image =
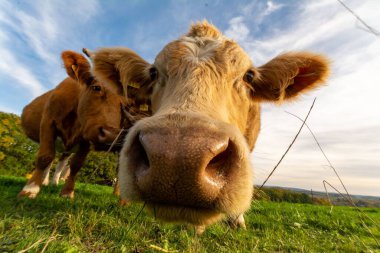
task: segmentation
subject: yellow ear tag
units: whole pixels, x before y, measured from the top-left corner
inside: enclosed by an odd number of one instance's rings
[[[138,83],[137,83],[131,82],[133,83],[129,83],[128,86],[130,86],[134,88],[139,89],[140,88],[140,84]]]
[[[140,111],[148,111],[149,107],[147,104],[141,104],[139,108]]]

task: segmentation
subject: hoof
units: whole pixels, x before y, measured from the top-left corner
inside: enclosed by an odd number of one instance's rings
[[[243,229],[245,230],[246,228],[244,216],[243,214],[238,215],[240,216],[230,217],[227,222],[229,226],[233,229]]]
[[[59,180],[54,179],[51,181],[51,185],[58,186],[59,182]]]
[[[206,226],[204,225],[196,225],[195,227],[195,231],[196,235],[202,235],[206,229]]]
[[[129,204],[130,203],[126,200],[121,198],[119,200],[119,205],[122,206],[128,206]]]
[[[18,196],[16,197],[21,198],[26,197],[30,199],[32,199],[36,198],[37,194],[37,193],[27,191],[23,190],[18,194]]]
[[[36,197],[40,190],[40,186],[38,185],[34,182],[30,182],[24,186],[22,190],[18,195],[18,197],[26,197],[32,199],[36,198]]]
[[[118,190],[114,190],[113,193],[115,196],[120,196],[120,191]]]
[[[241,215],[239,215],[237,222],[237,227],[241,229],[244,229],[245,231],[246,227],[244,216],[242,213]]]
[[[61,192],[60,196],[64,198],[73,199],[74,197],[74,191],[70,192]]]

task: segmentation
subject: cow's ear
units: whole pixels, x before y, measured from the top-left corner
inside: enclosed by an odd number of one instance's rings
[[[264,65],[257,69],[257,76],[253,78],[252,86],[253,90],[253,99],[259,101],[276,101],[280,102],[286,100],[297,98],[301,94],[314,89],[324,84],[329,74],[329,60],[324,56],[307,52],[293,52],[283,54],[276,57]]]
[[[92,81],[93,81],[93,77],[90,70],[91,66],[87,59],[81,54],[73,51],[64,51],[61,55],[67,74],[72,78],[86,85],[91,85]]]
[[[93,73],[97,78],[114,85],[118,87],[118,88],[123,87],[124,92],[127,93],[128,87],[129,85],[138,89],[147,86],[151,81],[149,70],[151,65],[133,51],[127,48],[101,48],[90,54],[90,57],[93,64]]]

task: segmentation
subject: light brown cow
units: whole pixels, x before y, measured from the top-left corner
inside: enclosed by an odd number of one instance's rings
[[[262,66],[256,68],[248,56],[237,43],[227,38],[216,28],[205,21],[192,25],[189,32],[182,37],[166,45],[156,58],[154,64],[150,65],[129,49],[117,48],[99,49],[92,58],[94,65],[94,74],[99,78],[118,85],[127,85],[131,77],[145,73],[150,69],[151,84],[145,88],[152,91],[151,97],[153,116],[137,122],[130,130],[120,155],[119,174],[121,196],[128,200],[145,202],[158,218],[168,221],[189,223],[198,226],[203,226],[214,223],[224,216],[237,217],[238,224],[244,226],[243,214],[251,205],[253,182],[253,175],[248,155],[253,149],[260,130],[260,102],[280,103],[286,100],[293,100],[301,94],[316,88],[324,83],[329,72],[329,62],[324,56],[307,52],[294,52],[281,54]]]
[[[54,159],[57,146],[57,141],[61,143],[65,152],[75,152],[70,161],[70,173],[61,192],[61,196],[73,198],[74,194],[74,183],[76,175],[85,160],[91,145],[97,150],[107,150],[118,135],[122,128],[127,129],[132,125],[133,121],[126,110],[133,108],[128,107],[126,98],[121,87],[109,87],[96,80],[91,73],[90,64],[83,55],[72,51],[63,51],[62,56],[66,71],[70,75],[55,88],[37,98],[24,108],[22,115],[22,127],[29,138],[41,144],[37,155],[35,171],[19,195],[34,198],[38,193],[43,182],[48,176],[50,166]],[[61,161],[62,168],[68,157],[66,154]],[[120,146],[120,141],[115,147]],[[58,180],[55,175],[54,181]]]

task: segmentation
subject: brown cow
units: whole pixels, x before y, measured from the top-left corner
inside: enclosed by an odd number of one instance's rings
[[[316,88],[324,83],[329,72],[329,62],[324,56],[307,52],[294,52],[281,54],[262,66],[256,68],[248,56],[237,43],[227,38],[216,28],[205,21],[192,25],[189,32],[182,37],[166,45],[156,58],[154,64],[150,65],[129,49],[115,48],[99,49],[92,58],[95,76],[108,82],[120,85],[120,77],[124,78],[123,86],[135,75],[142,75],[141,70],[150,68],[151,84],[145,87],[152,90],[151,97],[153,116],[137,122],[130,130],[120,155],[119,174],[121,196],[132,201],[143,201],[154,213],[156,217],[167,221],[184,222],[200,226],[211,224],[225,216],[236,217],[238,224],[244,226],[243,213],[250,207],[252,195],[253,181],[252,169],[249,160],[249,154],[253,149],[260,130],[260,102],[281,102],[295,99],[301,94]]]
[[[127,106],[127,101],[122,88],[109,87],[96,80],[91,73],[90,64],[83,55],[70,51],[63,51],[62,56],[66,71],[70,75],[55,88],[38,97],[25,107],[22,114],[22,127],[29,138],[41,144],[37,155],[35,171],[19,195],[34,198],[38,194],[41,185],[48,177],[50,166],[54,159],[57,146],[57,141],[61,143],[65,152],[75,152],[70,161],[70,173],[61,192],[61,196],[73,198],[75,177],[82,165],[92,145],[95,150],[107,150],[118,135],[122,128],[127,129],[134,123],[129,113],[125,111]],[[58,167],[60,174],[69,155],[64,154]],[[57,181],[60,177],[56,174],[53,180]]]

